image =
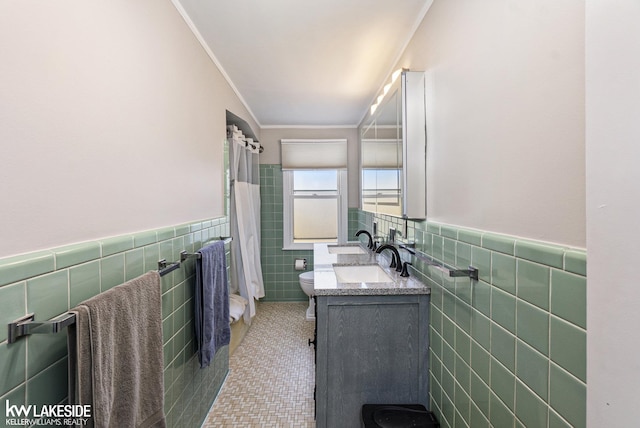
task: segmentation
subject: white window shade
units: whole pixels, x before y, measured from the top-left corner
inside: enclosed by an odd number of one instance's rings
[[[395,139],[383,140],[377,139],[379,140],[362,140],[362,168],[373,169],[380,169],[393,168],[395,169],[402,168],[402,156],[401,149],[402,145],[401,141]]]
[[[347,169],[347,140],[287,140],[283,139],[281,142],[281,164],[283,170],[300,169]]]

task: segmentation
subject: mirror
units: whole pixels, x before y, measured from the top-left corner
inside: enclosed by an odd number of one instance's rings
[[[403,71],[400,78],[393,83],[384,98],[372,114],[367,117],[361,126],[360,138],[361,148],[361,207],[365,211],[412,219],[426,219],[426,137],[424,96],[424,73]]]
[[[400,110],[401,96],[397,88],[389,96],[386,103],[381,106],[375,120],[371,121],[362,131],[361,148],[362,182],[362,210],[395,216],[402,216],[402,194],[401,190],[402,172],[402,132]]]

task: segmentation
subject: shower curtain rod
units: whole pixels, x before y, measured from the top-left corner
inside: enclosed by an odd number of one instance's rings
[[[253,150],[259,150],[259,153],[262,153],[264,151],[264,147],[259,142],[259,141],[253,138],[247,137],[243,134],[242,135],[242,136],[237,138],[244,142],[245,147],[249,147],[250,145]],[[227,138],[233,138],[233,134],[232,132],[228,130],[227,133]],[[251,142],[247,141],[251,139]],[[239,131],[242,133],[241,129]]]

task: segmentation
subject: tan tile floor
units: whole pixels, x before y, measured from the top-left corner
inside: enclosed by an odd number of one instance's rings
[[[223,387],[204,424],[203,428],[226,427],[238,428],[243,427],[285,427],[315,427],[313,393],[315,372],[313,348],[308,346],[308,339],[313,337],[314,323],[305,320],[306,303],[286,303],[264,302],[259,304],[251,326],[243,341],[230,358],[230,372]]]

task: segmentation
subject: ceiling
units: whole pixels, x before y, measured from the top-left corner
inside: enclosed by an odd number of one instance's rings
[[[262,127],[311,126],[357,126],[390,75],[395,64],[433,0],[210,0],[173,0],[197,34],[258,123]]]

